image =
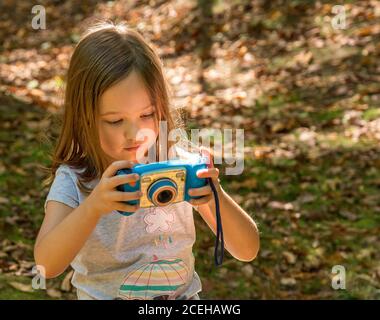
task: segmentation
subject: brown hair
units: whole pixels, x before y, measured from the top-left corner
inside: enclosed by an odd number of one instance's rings
[[[50,184],[55,176],[55,172],[62,163],[77,169],[82,169],[78,176],[78,186],[81,191],[88,194],[93,190],[84,185],[96,178],[100,178],[106,167],[105,155],[100,146],[97,124],[98,106],[101,95],[109,88],[128,76],[132,71],[136,71],[142,78],[156,111],[156,121],[167,120],[168,131],[182,125],[178,113],[173,115],[169,108],[169,88],[162,69],[162,64],[156,52],[144,39],[138,32],[131,29],[122,24],[102,23],[94,26],[87,31],[76,46],[72,56],[67,74],[62,123],[59,136],[51,157],[52,165],[48,170],[50,174],[44,182],[44,186]],[[167,141],[168,149],[174,144]],[[155,145],[158,147],[158,138]]]

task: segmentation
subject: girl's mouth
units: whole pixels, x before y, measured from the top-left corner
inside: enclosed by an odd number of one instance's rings
[[[137,149],[141,146],[139,145],[135,146],[126,148],[124,148],[125,150],[130,152],[137,151]]]

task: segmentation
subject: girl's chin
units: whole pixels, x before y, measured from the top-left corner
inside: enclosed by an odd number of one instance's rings
[[[126,160],[138,163],[143,162],[145,161],[138,161],[137,154],[137,152],[135,151],[129,151],[124,149],[124,151],[122,155],[123,160]],[[147,155],[147,153],[145,153],[144,157],[148,156]]]

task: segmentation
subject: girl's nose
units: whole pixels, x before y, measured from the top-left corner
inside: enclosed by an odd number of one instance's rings
[[[125,123],[124,136],[127,141],[136,141],[136,137],[137,133],[139,130],[140,129],[137,123],[132,121]]]

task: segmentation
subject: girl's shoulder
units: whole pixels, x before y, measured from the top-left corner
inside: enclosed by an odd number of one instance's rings
[[[84,170],[82,169],[77,169],[72,167],[67,164],[60,164],[56,171],[56,175],[61,174],[67,174],[74,179],[77,179],[77,175],[82,171]]]
[[[83,168],[77,169],[79,168],[75,168],[67,164],[61,164],[57,169],[55,175],[56,179],[58,176],[62,179],[69,179],[73,181],[76,184],[78,180],[80,175],[85,169]]]

